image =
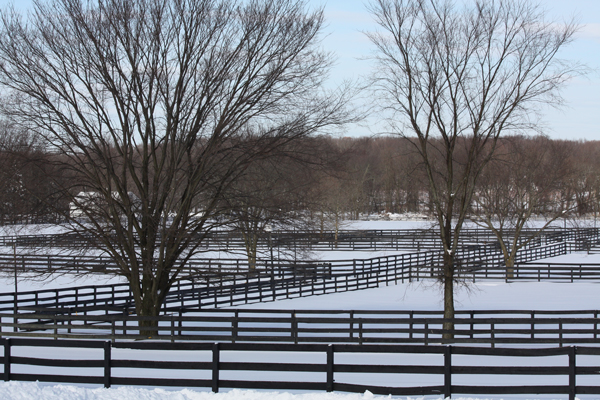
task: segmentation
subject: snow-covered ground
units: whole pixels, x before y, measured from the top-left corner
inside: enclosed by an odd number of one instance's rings
[[[375,396],[369,393],[361,394],[326,393],[296,393],[242,390],[223,390],[219,394],[212,393],[207,389],[175,389],[118,387],[107,389],[88,386],[60,385],[41,383],[1,382],[0,387],[0,399],[23,400],[27,399],[96,400],[161,400],[166,399],[197,400],[359,400],[382,399],[388,396]],[[585,310],[600,309],[600,282],[579,281],[574,283],[564,282],[527,282],[479,281],[465,289],[458,289],[456,299],[456,308],[460,310],[494,309],[515,310]],[[385,310],[441,310],[441,294],[440,287],[431,281],[423,281],[379,288],[278,301],[244,306],[251,309],[302,309]],[[122,278],[106,278],[101,275],[93,275],[84,279],[74,279],[68,276],[61,276],[49,281],[40,281],[19,277],[19,291],[122,282]],[[359,222],[350,224],[347,229],[373,229],[426,228],[431,224],[425,221],[405,222],[393,221]],[[399,253],[391,251],[381,252],[326,252],[321,259],[368,258]],[[558,262],[590,263],[600,263],[600,256],[578,253],[556,258]],[[0,292],[12,292],[14,288],[13,276],[1,276],[0,281]],[[560,398],[565,396],[545,396],[526,395],[522,396],[497,396],[488,398],[535,399],[545,399]],[[430,400],[436,397],[426,397]]]
[[[395,229],[428,229],[438,227],[435,221],[428,219],[423,215],[412,218],[407,218],[399,214],[389,214],[388,216],[380,214],[379,219],[374,220],[372,216],[364,220],[347,221],[343,224],[341,229],[378,229],[382,230]],[[595,227],[600,226],[600,221],[593,218],[586,219],[566,220],[559,219],[552,222],[551,226],[556,227],[573,227],[577,228],[590,227]],[[528,221],[527,227],[532,228],[537,227],[541,227],[547,222],[542,218],[533,218]],[[465,228],[477,228],[477,226],[468,220],[465,224]]]
[[[178,391],[170,391],[162,389],[152,389],[123,387],[112,389],[99,388],[95,389],[84,388],[66,385],[58,385],[52,386],[35,383],[9,382],[0,382],[0,399],[7,400],[126,400],[375,400],[392,398],[387,396],[377,396],[367,392],[363,394],[319,393],[293,394],[285,392],[270,392],[246,390],[233,390],[220,393],[204,392],[186,389]],[[421,398],[413,397],[412,399],[416,400]],[[463,398],[453,398],[458,400]]]
[[[374,396],[368,393],[363,395],[336,393],[296,393],[223,389],[222,393],[214,394],[205,389],[179,389],[117,387],[108,389],[89,386],[59,385],[43,383],[0,382],[0,399],[54,399],[77,400],[81,399],[124,400],[198,399],[203,400],[359,400],[382,399],[387,396]],[[523,282],[505,283],[501,281],[483,281],[474,283],[469,290],[458,290],[457,309],[522,309],[533,310],[556,309],[600,309],[599,282]],[[441,294],[438,287],[430,281],[395,286],[286,300],[268,303],[247,305],[243,308],[284,309],[354,309],[441,310]],[[106,283],[97,276],[84,281],[73,281],[63,276],[49,284],[53,286],[68,286],[76,284]],[[584,254],[573,254],[568,257],[562,257],[560,261],[587,262],[600,262],[600,255],[590,256]],[[554,399],[562,396],[486,396],[495,399]],[[20,282],[20,289],[47,288],[48,284],[32,281]],[[11,291],[13,283],[9,277],[0,280],[0,291]],[[113,356],[130,359],[132,350],[113,349]],[[194,359],[189,353],[164,357],[180,357],[184,360]],[[528,377],[512,378],[511,383],[520,378],[524,384],[531,384]],[[273,362],[290,361],[272,356],[268,359]],[[251,379],[248,372],[234,379]],[[410,378],[403,376],[404,384],[411,385]],[[419,376],[415,376],[412,385],[419,385]],[[72,358],[74,353],[65,352],[63,357]],[[38,347],[36,356],[41,356],[42,349]],[[247,356],[230,354],[236,359]],[[173,370],[176,377],[186,377]],[[80,350],[80,356],[85,358],[85,352]],[[46,356],[54,358],[55,352]],[[18,355],[27,357],[27,352]],[[428,396],[426,400],[437,399]],[[170,375],[157,375],[165,378]],[[257,359],[248,359],[250,363]],[[149,372],[159,374],[165,372]],[[49,353],[55,350],[47,349]]]
[[[526,282],[520,281],[509,283],[502,281],[483,280],[471,283],[465,288],[457,287],[456,298],[456,309],[522,309],[533,310],[556,309],[600,309],[600,282],[590,281],[578,281],[571,283],[566,281],[554,282],[547,281],[537,282]],[[412,310],[440,310],[442,295],[439,286],[433,280],[422,281],[389,286],[380,288],[277,301],[259,304],[248,304],[245,308],[318,309],[389,309]],[[108,277],[98,274],[75,278],[69,275],[62,275],[49,280],[42,280],[19,274],[18,285],[19,291],[49,289],[98,284],[122,283],[126,281],[121,277]],[[600,264],[600,254],[590,255],[583,253],[575,253],[552,258],[556,262],[593,263]],[[9,273],[0,277],[0,293],[14,292],[14,277]],[[378,256],[399,253],[390,252],[377,252]],[[340,257],[342,252],[335,252]],[[353,254],[358,252],[345,252]]]
[[[540,282],[520,281],[506,283],[501,280],[482,280],[464,287],[458,287],[455,294],[456,310],[471,310],[493,309],[512,310],[591,310],[600,309],[600,282],[592,281],[577,281],[573,283],[566,281],[544,281]],[[242,307],[249,308],[289,309],[368,310],[386,309],[397,310],[442,310],[442,294],[440,285],[431,280],[425,280],[379,288],[315,296],[258,304],[250,304]],[[600,263],[600,254],[590,255],[583,253],[575,253],[544,260],[565,263]]]

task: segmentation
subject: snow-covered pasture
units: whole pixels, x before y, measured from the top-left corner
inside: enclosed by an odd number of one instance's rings
[[[476,282],[470,290],[458,291],[458,309],[529,309],[548,310],[571,309],[598,309],[597,282],[527,282],[505,283],[500,281]],[[315,309],[407,309],[440,310],[440,292],[429,281],[380,288],[250,305],[240,308]],[[7,392],[6,398],[52,398],[62,391],[65,399],[95,398],[102,399],[155,399],[170,398],[195,399],[203,389],[185,390],[180,388],[151,390],[130,388],[92,389],[93,384],[82,387],[62,386],[55,387],[49,384],[8,383],[0,387],[0,395]],[[335,374],[336,382],[397,386],[441,385],[440,375],[411,374],[381,374],[375,377],[358,374]],[[567,376],[554,377],[507,375],[503,378],[486,375],[455,375],[452,384],[501,385],[567,385]],[[325,363],[326,353],[305,353],[223,352],[221,362],[264,362]],[[535,358],[509,357],[453,356],[453,363],[460,365],[535,366],[567,366],[567,356]],[[351,363],[359,360],[378,365],[389,363],[396,365],[443,365],[442,355],[432,355],[416,358],[412,355],[377,354],[336,355],[336,363]],[[144,359],[166,361],[211,361],[210,351],[154,351],[144,352],[127,349],[113,349],[113,357],[120,359]],[[220,379],[261,380],[303,380],[324,382],[325,373],[301,373],[269,372],[267,378],[264,372],[230,371],[221,375]],[[70,359],[102,358],[101,350],[65,349],[58,356],[55,348],[20,348],[12,355]],[[209,371],[121,370],[114,368],[114,375],[166,378],[210,379]],[[248,396],[259,396],[256,400],[271,400],[283,394],[247,391],[233,391],[228,394],[237,400]],[[101,368],[76,371],[72,367],[61,370],[53,369],[52,373],[83,374],[95,374],[102,376]],[[566,398],[558,395],[504,395],[485,398]],[[27,372],[49,373],[47,368],[27,366],[15,366],[12,373]],[[578,365],[600,365],[591,357],[578,357]],[[595,384],[597,377],[578,377],[578,385]],[[593,262],[598,256],[575,255],[571,257]],[[364,396],[339,395],[336,399],[360,399]],[[74,284],[61,277],[52,284]],[[330,399],[326,393],[315,393],[319,400]],[[9,278],[1,282],[7,290],[12,286]],[[288,393],[289,400],[300,400]],[[32,397],[15,397],[21,394]],[[40,285],[32,281],[31,286]],[[217,396],[213,400],[222,400]]]
[[[500,281],[478,282],[468,290],[459,290],[457,298],[457,309],[530,309],[547,310],[572,309],[598,309],[597,282],[517,282],[508,284]],[[391,309],[437,310],[441,308],[439,289],[430,282],[423,282],[350,292],[248,305],[240,308],[315,309]],[[199,389],[172,392],[166,389],[152,390],[126,388],[108,389],[94,389],[65,386],[54,387],[47,384],[6,384],[0,390],[17,391],[5,398],[28,398],[24,397],[9,397],[31,392],[35,396],[51,396],[65,389],[64,398],[94,398],[99,395],[116,397],[97,397],[106,399],[123,398],[125,391],[131,399],[162,398],[194,398]],[[382,374],[376,378],[357,375],[336,375],[336,381],[397,386],[439,385],[441,377],[436,376],[413,374],[408,375]],[[240,353],[231,352],[224,355],[223,361],[270,362],[325,362],[325,353],[290,354]],[[508,384],[566,384],[565,377],[537,377],[508,375],[506,382],[491,376],[453,376],[453,384]],[[114,357],[125,359],[143,358],[147,359],[181,361],[210,361],[210,352],[152,352],[141,355],[139,350],[113,349]],[[548,357],[541,359],[504,358],[491,361],[489,357],[461,357],[455,362],[489,365],[490,361],[506,366],[539,365],[566,366],[566,356]],[[115,369],[115,374],[169,378],[209,378],[207,372],[188,370],[178,371],[150,370],[136,371]],[[381,364],[391,361],[395,364],[412,365],[426,363],[442,365],[443,361],[440,355],[433,355],[417,360],[412,356],[371,355],[370,363]],[[291,378],[289,374],[271,372],[267,379],[278,380],[306,380],[323,381],[324,373],[296,373]],[[66,359],[78,359],[88,357],[101,358],[100,350],[72,350],[61,350],[60,357]],[[20,356],[34,355],[57,359],[56,349],[24,348],[14,354]],[[235,371],[224,375],[220,379],[265,379],[264,374]],[[597,262],[599,257],[573,253],[569,258],[578,262]],[[49,284],[58,287],[83,283],[63,276]],[[24,281],[19,285],[24,288],[47,287],[42,282]],[[11,278],[4,278],[1,283],[1,290],[11,291],[12,286]],[[504,396],[500,398],[560,398],[561,396]],[[22,366],[12,372],[35,371],[36,367]],[[271,393],[256,392],[256,396],[267,396],[259,400],[270,400],[269,396],[279,396]],[[91,283],[105,283],[96,274]],[[246,392],[236,391],[230,395],[244,396]],[[82,375],[95,372],[87,369],[78,372]],[[66,368],[63,373],[73,374],[73,368]],[[344,358],[338,356],[335,362],[344,362]],[[354,354],[347,362],[357,361]],[[583,378],[578,378],[578,384],[585,384]],[[578,363],[594,361],[578,359]],[[48,373],[47,369],[41,369],[38,373]],[[102,376],[102,371],[98,369],[95,373]]]
[[[136,400],[157,399],[248,400],[367,400],[383,396],[331,393],[273,392],[223,389],[224,393],[210,393],[208,389],[161,389],[125,387],[102,389],[92,385],[71,386],[36,383],[7,382],[0,385],[0,399],[113,399]],[[598,282],[524,282],[482,281],[458,290],[456,299],[457,309],[466,310],[599,310]],[[300,298],[243,306],[239,309],[264,309],[423,310],[441,310],[441,289],[431,281],[420,281],[373,289]],[[443,379],[437,375],[415,374],[381,374],[377,376],[345,373],[335,375],[336,382],[396,386],[440,385]],[[501,377],[486,375],[455,375],[452,385],[567,385],[567,377],[508,375]],[[223,352],[221,362],[265,362],[326,363],[326,353],[305,353]],[[537,365],[544,366],[565,366],[569,364],[565,355],[541,358],[466,356],[453,356],[453,365],[486,365],[509,366]],[[52,280],[41,281],[19,276],[19,291],[122,282],[120,278],[93,275],[88,277],[59,276]],[[412,355],[378,354],[352,354],[336,356],[336,363],[354,362],[358,356],[367,363],[403,365],[443,364],[443,355],[430,355],[417,359]],[[126,349],[113,349],[113,357],[120,359],[144,358],[165,361],[210,361],[211,352],[177,351],[145,351]],[[298,373],[270,372],[266,377],[262,372],[230,371],[222,375],[220,379],[266,380],[307,380],[323,382],[325,373],[309,372]],[[62,350],[58,356],[55,348],[15,348],[14,356],[26,357],[30,356],[69,359],[101,358],[101,350],[86,350],[78,349]],[[171,371],[165,370],[131,370],[114,368],[115,376],[137,374],[144,377],[210,379],[209,372],[190,370]],[[600,256],[580,253],[560,257],[556,261],[565,262],[600,263]],[[549,399],[567,397],[564,395],[500,395],[485,398]],[[49,373],[46,367],[14,366],[13,373]],[[327,259],[360,258],[368,254],[346,254],[330,252],[322,256]],[[0,292],[13,292],[14,282],[11,276],[5,276],[0,281]],[[95,374],[102,376],[102,368],[76,371],[72,368],[62,367],[64,372],[70,374]],[[600,365],[594,357],[578,357],[578,365]],[[596,376],[578,378],[577,385],[596,384]],[[376,229],[389,229],[389,221],[379,221]],[[61,369],[52,368],[52,374],[60,373]],[[404,227],[392,221],[394,228]],[[391,251],[376,255],[390,255]]]
[[[227,392],[213,393],[209,391],[203,391],[187,389],[170,390],[161,388],[149,388],[123,387],[106,389],[102,388],[94,388],[78,387],[70,385],[49,385],[38,383],[12,382],[0,382],[0,398],[7,400],[140,400],[381,400],[388,399],[388,396],[377,396],[368,392],[363,394],[327,393],[312,393],[294,394],[287,392],[271,392],[235,389]],[[455,400],[467,400],[467,398],[455,398]],[[421,399],[413,396],[414,400]]]
[[[335,372],[335,384],[392,387],[438,386],[443,393],[443,385],[444,347],[431,346],[426,350],[432,352],[438,350],[437,354],[384,353],[372,354],[365,352],[345,354],[335,351],[336,365],[370,365],[376,367],[402,368],[415,371],[411,373],[392,372],[375,374]],[[288,385],[284,382],[313,382],[324,391],[326,372],[286,372],[285,364],[326,365],[326,353],[317,351],[299,352],[286,351],[272,352],[262,351],[221,351],[221,364],[248,366],[252,363],[273,363],[281,366],[281,371],[260,371],[228,370],[220,372],[220,382],[233,381],[246,381],[250,387],[257,381]],[[484,373],[463,375],[453,373],[452,384],[481,387],[483,392],[489,386],[559,386],[567,387],[569,380],[566,372],[558,376],[515,374],[509,371],[506,375],[489,375]],[[502,367],[558,367],[567,370],[568,358],[565,354],[542,357],[504,357],[453,354],[452,366],[481,368],[485,366]],[[113,349],[113,360],[143,360],[180,363],[191,362],[211,363],[211,351],[181,351]],[[122,368],[112,368],[112,379],[116,380],[120,377],[136,377],[156,381],[157,385],[171,380],[202,379],[210,383],[211,370],[185,369],[174,370],[164,369],[149,370]],[[12,357],[28,357],[70,360],[102,360],[102,353],[100,349],[85,350],[72,348],[62,349],[59,354],[53,348],[22,348],[14,347]],[[12,369],[12,374],[57,374],[86,376],[93,375],[102,381],[102,368],[84,368],[24,366],[15,365]],[[578,356],[578,366],[593,366],[598,369],[598,358]],[[577,385],[597,385],[596,377],[577,376]],[[438,372],[434,375],[413,370],[426,366],[438,366]],[[558,398],[549,396],[529,396],[529,398]],[[514,398],[522,398],[525,396],[507,396]],[[85,387],[92,387],[95,385],[81,385]],[[231,390],[224,387],[221,391]],[[209,389],[193,389],[199,391]]]

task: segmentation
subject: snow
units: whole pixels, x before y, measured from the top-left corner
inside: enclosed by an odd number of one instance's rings
[[[67,385],[58,385],[52,386],[35,383],[11,382],[0,382],[0,398],[4,400],[37,400],[41,399],[48,400],[378,400],[391,399],[393,396],[384,396],[374,395],[367,391],[363,394],[325,393],[311,393],[295,394],[284,392],[265,392],[250,390],[242,390],[236,389],[220,393],[204,392],[187,389],[176,391],[171,391],[158,388],[152,389],[125,387],[106,389],[102,388],[96,389],[83,388]],[[457,397],[453,396],[453,400],[476,400],[472,398]],[[423,400],[425,397],[408,397],[407,400]],[[427,397],[427,400],[440,400],[443,398]]]
[[[360,394],[313,392],[284,392],[241,390],[223,390],[219,393],[213,393],[208,389],[116,387],[106,389],[91,385],[62,385],[61,384],[14,382],[0,382],[0,399],[23,400],[27,399],[96,400],[160,400],[164,399],[187,400],[382,400],[389,396],[376,396],[368,392]],[[599,282],[584,281],[568,282],[511,282],[485,280],[472,283],[466,288],[458,288],[456,295],[456,310],[502,309],[507,310],[585,310],[600,309]],[[239,308],[250,309],[274,309],[363,310],[442,310],[442,294],[439,285],[432,281],[420,281],[379,288],[292,299],[260,304],[250,304]],[[84,278],[73,278],[65,275],[42,281],[20,274],[18,284],[20,291],[123,282],[122,278],[96,274]],[[400,229],[427,228],[431,226],[431,221],[354,221],[343,228],[348,229]],[[357,259],[398,254],[402,253],[390,250],[377,252],[353,252],[333,251],[321,253],[321,260]],[[600,263],[600,255],[588,255],[583,252],[554,258],[554,262],[591,263]],[[0,278],[0,292],[12,292],[14,288],[14,278],[9,274]],[[505,396],[492,398],[550,399],[562,396]],[[128,358],[130,350],[114,351],[114,357]],[[37,231],[51,232],[59,229],[48,226]],[[192,355],[170,354],[169,358],[188,357]],[[419,385],[419,379],[415,376],[412,384]],[[242,354],[230,354],[229,357],[239,358]],[[86,352],[80,349],[79,356],[84,357]],[[244,378],[251,379],[246,371]],[[424,398],[412,396],[412,400]],[[456,399],[468,399],[464,397],[452,397]],[[161,371],[174,373],[178,376],[176,371]],[[427,396],[427,400],[438,399]],[[278,360],[275,355],[270,361]],[[33,351],[44,351],[39,348]]]
[[[373,230],[384,230],[407,229],[429,229],[434,226],[432,221],[424,219],[422,220],[408,220],[410,221],[402,220],[391,220],[371,221],[373,220],[363,221],[357,220],[349,221],[343,225],[341,229],[348,230],[362,230],[366,229]]]
[[[388,230],[401,229],[437,229],[437,221],[429,219],[424,215],[420,216],[416,215],[411,218],[404,217],[402,214],[390,214],[381,216],[376,220],[372,219],[376,216],[371,216],[366,220],[356,220],[346,221],[341,228],[350,230],[355,229]],[[567,220],[560,219],[555,221],[550,225],[553,227],[573,227],[577,228],[588,227],[596,227],[598,221],[592,218],[587,219]],[[527,227],[532,228],[544,226],[547,221],[542,218],[532,218],[527,222]],[[465,221],[464,228],[478,228],[478,226],[470,221]]]
[[[67,275],[61,275],[50,277],[25,274],[18,274],[18,292],[34,291],[38,290],[55,289],[89,285],[100,285],[124,283],[126,282],[125,278],[118,276],[108,276],[100,274],[91,274],[87,277]],[[0,293],[14,293],[14,277],[11,272],[0,275]]]
[[[205,392],[187,389],[176,391],[171,391],[159,388],[151,389],[127,387],[121,387],[108,389],[100,388],[94,389],[65,385],[44,385],[37,383],[11,382],[0,382],[0,398],[4,400],[78,400],[82,399],[89,400],[372,400],[389,398],[385,396],[376,396],[368,392],[364,394],[318,393],[293,394],[285,392],[262,392],[250,390],[239,390],[235,389],[227,392],[219,393]]]
[[[355,259],[359,260],[364,259],[370,259],[380,257],[390,256],[403,254],[412,252],[408,251],[388,250],[366,251],[345,251],[331,250],[329,251],[324,251],[320,253],[315,256],[316,259],[322,261],[328,261],[351,260]]]
[[[600,298],[598,294],[600,287],[599,283],[539,282],[521,282],[505,283],[501,281],[482,281],[457,290],[455,294],[456,310],[488,310],[492,309],[505,310],[589,310],[600,309]],[[430,280],[408,284],[356,291],[298,298],[266,303],[254,304],[236,307],[242,309],[276,309],[305,310],[309,309],[328,310],[442,310],[442,297],[441,288]]]
[[[524,281],[515,281],[506,283],[502,280],[483,280],[473,283],[469,281],[467,286],[457,286],[455,294],[455,310],[483,310],[487,309],[508,310],[591,310],[600,309],[600,282],[592,281],[559,281],[555,282],[547,281],[538,282]],[[296,309],[339,310],[439,310],[443,308],[441,286],[431,279],[370,289],[283,300],[258,304],[252,304],[236,307],[250,309]],[[591,263],[600,264],[600,254],[575,253],[537,261],[544,262],[549,260],[562,263]]]
[[[284,392],[241,390],[224,390],[216,395],[207,389],[115,387],[106,389],[91,385],[59,385],[43,383],[0,382],[0,399],[120,400],[160,400],[165,399],[238,400],[383,400],[389,396],[374,396],[369,393],[357,394],[314,392]],[[549,309],[599,309],[598,283],[587,281],[571,282],[524,282],[483,281],[474,283],[470,290],[457,290],[457,309],[514,309],[540,310]],[[269,303],[253,304],[241,307],[247,309],[335,309],[344,310],[379,309],[402,310],[441,310],[441,293],[438,286],[431,281],[422,281],[379,288],[277,301]],[[289,362],[291,356],[287,353],[266,355],[258,352],[230,352],[222,354],[223,361],[234,361],[254,362],[267,360],[271,362]],[[144,354],[135,354],[138,359],[197,361],[209,361],[207,353],[173,352],[152,351]],[[361,379],[377,379],[377,383],[390,384],[413,385],[428,384],[427,378],[419,375],[394,377],[384,375]],[[199,377],[197,371],[185,371],[147,370],[139,373],[145,376],[188,378]],[[14,348],[14,356],[27,356],[34,352],[36,357],[57,358],[53,348]],[[72,359],[87,358],[87,352],[101,351],[97,349],[64,349],[61,358]],[[230,371],[227,379],[264,379],[262,373]],[[136,350],[127,349],[113,349],[113,358],[118,359],[133,359]],[[394,363],[416,364],[423,362],[404,355],[391,355]],[[497,399],[553,399],[561,396],[520,396],[485,397]],[[600,256],[590,256],[583,254],[572,254],[570,261],[596,262]],[[293,354],[294,362],[309,362],[315,357],[322,358],[323,354],[306,354],[308,361],[299,354]],[[512,377],[512,384],[517,379],[524,384],[532,384],[533,377]],[[386,355],[377,355],[371,362],[384,364],[391,360],[383,359]],[[468,383],[468,377],[453,377],[455,384]],[[15,365],[15,373],[28,372],[22,369],[32,367]],[[336,375],[336,380],[347,379],[358,380],[360,376],[344,377]],[[482,384],[493,378],[483,376],[476,379]],[[565,377],[549,377],[550,385]],[[271,380],[286,379],[272,372]],[[113,375],[130,374],[129,370],[120,372],[115,370]],[[549,360],[538,360],[543,365],[557,361]],[[67,277],[61,277],[52,283],[59,284]],[[97,282],[98,277],[80,284]],[[498,360],[499,363],[516,362],[509,360]],[[436,400],[440,398],[427,396],[426,400]],[[342,363],[344,355],[340,354],[337,359]],[[300,373],[292,378],[303,379]],[[556,365],[564,365],[567,361],[563,360]],[[413,400],[426,398],[413,396]],[[6,279],[9,289],[11,279]],[[534,361],[517,360],[518,363]],[[467,399],[462,397],[452,397],[456,399]],[[71,369],[69,373],[78,374]]]
[[[64,226],[51,224],[30,224],[28,225],[6,225],[0,227],[0,236],[34,235],[40,235],[59,234],[68,232],[68,228]]]

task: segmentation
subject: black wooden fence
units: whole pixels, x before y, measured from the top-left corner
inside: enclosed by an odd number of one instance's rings
[[[197,309],[212,308],[298,297],[371,288],[410,281],[437,278],[439,252],[421,252],[358,260],[349,260],[284,268],[277,267],[249,272],[238,272],[206,273],[191,280],[178,282],[171,290],[165,301],[164,308],[165,312],[183,309]],[[61,314],[62,310],[85,311],[97,310],[110,311],[117,309],[121,312],[133,310],[133,297],[127,284],[100,285],[0,294],[0,312],[11,312],[17,310],[45,309]],[[556,280],[597,279],[599,266],[590,264],[568,264],[528,263],[515,265],[514,280]],[[490,247],[481,246],[463,252],[463,259],[467,260],[459,271],[459,276],[467,280],[506,279],[506,270],[497,264],[503,259],[498,252],[490,251]],[[565,242],[548,246],[528,248],[519,253],[519,260],[534,260],[568,253],[573,249]]]
[[[259,247],[266,248],[273,246],[308,248],[314,250],[417,250],[439,250],[441,244],[438,232],[434,229],[415,229],[381,230],[369,229],[371,230],[311,231],[283,231],[263,232],[259,234]],[[15,244],[19,247],[87,248],[95,246],[95,238],[88,234],[66,233],[62,234],[0,236],[0,246],[7,246]],[[545,245],[562,241],[577,241],[592,244],[599,240],[600,228],[573,228],[565,229],[554,227],[545,229],[543,233],[533,241],[535,245]],[[202,247],[209,249],[227,249],[244,248],[243,236],[237,231],[215,231],[202,235]],[[497,238],[490,230],[474,228],[461,230],[461,243],[466,245],[497,242]],[[521,232],[521,240],[526,240],[532,235],[537,233],[537,229],[526,229]],[[514,233],[508,229],[505,233],[507,238],[513,237]]]
[[[136,342],[132,343],[91,341],[14,339],[0,339],[4,352],[0,362],[4,365],[3,380],[55,382],[105,385],[142,385],[210,388],[214,393],[223,388],[235,388],[356,392],[362,393],[368,390],[375,394],[407,396],[468,394],[487,395],[530,394],[552,394],[565,395],[572,400],[578,395],[600,395],[599,381],[595,378],[600,372],[600,348],[574,347],[527,349],[496,349],[472,347],[440,346],[311,344],[173,343]],[[42,357],[39,348],[54,348],[55,358]],[[170,361],[168,355],[178,351],[188,356]],[[415,385],[415,376],[423,377],[421,385]],[[304,362],[300,359],[302,355],[309,355],[309,360]],[[585,363],[579,365],[579,356],[585,357]],[[86,349],[84,358],[78,349]],[[232,361],[234,357],[244,361]]]
[[[257,260],[250,268],[247,259],[233,258],[214,259],[208,258],[192,258],[183,265],[180,275],[191,279],[207,277],[211,278],[244,274],[258,274],[281,277],[304,275],[343,274],[375,266],[396,269],[408,269],[408,275],[419,280],[419,274],[431,273],[426,269],[437,268],[442,262],[441,251],[425,251],[415,253],[403,254],[366,259],[338,260],[323,262],[312,260],[301,261],[291,260],[267,259]],[[111,257],[97,256],[23,253],[19,254],[8,254],[0,254],[0,269],[7,271],[49,273],[59,272],[64,273],[118,273],[119,268]],[[503,265],[504,259],[499,247],[495,243],[462,246],[457,253],[457,270],[461,273],[471,273],[478,270],[487,269]],[[522,249],[517,253],[516,262],[523,263],[554,256],[587,249],[587,241],[573,241],[553,240],[546,244],[537,243]],[[563,232],[560,237],[562,239],[572,232]]]
[[[156,321],[158,326],[146,330],[155,332],[151,337],[155,340],[178,342],[183,341],[226,342],[316,343],[395,344],[459,344],[464,343],[479,345],[538,345],[550,344],[560,346],[578,344],[600,346],[599,310],[552,311],[498,310],[457,311],[453,319],[454,329],[450,331],[443,329],[444,320],[442,311],[335,310],[207,310],[187,313],[179,313],[157,317],[142,317],[134,315],[94,315],[69,313],[60,315],[37,312],[0,315],[0,335],[15,337],[32,337],[80,339],[101,339],[115,341],[149,339],[138,332],[140,321]],[[444,333],[451,333],[454,339],[443,339]]]
[[[439,252],[421,252],[358,260],[335,261],[330,263],[297,265],[287,268],[274,267],[267,269],[234,273],[230,271],[206,273],[190,280],[177,282],[165,300],[164,308],[165,312],[187,308],[192,309],[228,306],[369,288],[409,281],[438,278]],[[81,311],[95,309],[109,309],[132,310],[133,298],[127,284],[89,286],[0,294],[0,312],[46,307],[60,313],[60,309],[77,309]],[[506,270],[501,265],[502,255],[488,246],[479,246],[462,252],[464,262],[459,270],[458,276],[466,280],[506,279]],[[555,270],[546,263],[537,265],[519,264],[515,265],[514,279],[540,280],[545,279],[560,280],[597,279],[598,266],[585,264],[559,264]],[[568,253],[574,249],[565,242],[548,246],[528,248],[519,253],[519,260],[534,260]]]

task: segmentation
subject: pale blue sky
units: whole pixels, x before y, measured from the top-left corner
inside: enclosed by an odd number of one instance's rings
[[[600,140],[600,0],[542,0],[538,3],[548,10],[548,15],[555,20],[570,20],[573,16],[582,24],[582,28],[573,44],[563,53],[562,57],[579,61],[594,69],[585,77],[576,78],[569,82],[562,93],[566,103],[564,107],[558,110],[552,108],[546,112],[543,121],[545,134],[553,138],[570,139]],[[325,42],[325,46],[335,51],[339,59],[334,78],[344,77],[352,78],[362,74],[368,74],[371,66],[369,61],[360,60],[361,57],[368,56],[372,48],[362,31],[376,29],[375,25],[361,0],[331,0],[324,3],[317,0],[311,0],[315,4],[325,4],[329,35]],[[365,127],[354,127],[347,133],[369,134],[369,131],[384,129],[377,124],[377,117],[373,116],[366,122],[370,129]]]
[[[565,107],[559,110],[551,109],[545,114],[544,123],[545,127],[544,132],[552,138],[571,139],[600,140],[600,0],[539,0],[540,4],[548,10],[551,18],[559,20],[574,17],[583,25],[574,43],[564,52],[563,57],[579,61],[588,65],[593,70],[587,77],[574,79],[564,88],[563,95],[566,101]],[[369,42],[362,32],[375,29],[374,24],[362,0],[308,0],[311,5],[317,6],[324,5],[327,19],[326,36],[323,44],[326,49],[334,52],[339,59],[332,73],[332,80],[336,82],[346,79],[356,79],[369,73],[371,66],[370,61],[360,59],[368,56],[372,48]],[[377,116],[371,116],[363,126],[350,126],[346,135],[352,136],[373,134],[384,127],[379,127]],[[0,0],[1,7],[13,2],[18,8],[25,9],[31,6],[31,0]]]

